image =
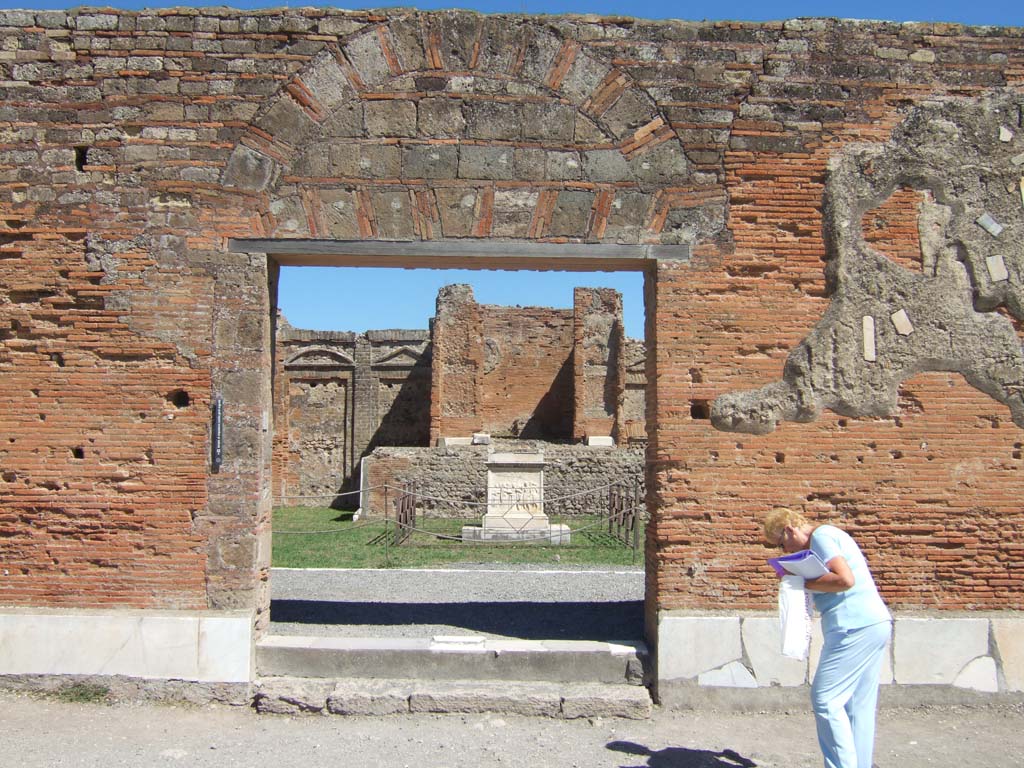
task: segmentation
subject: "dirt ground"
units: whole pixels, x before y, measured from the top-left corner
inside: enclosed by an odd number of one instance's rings
[[[289,717],[257,715],[252,710],[225,706],[75,703],[0,692],[0,767],[42,768],[62,766],[194,766],[198,767],[257,766],[303,767],[378,766],[385,768],[477,768],[481,766],[529,766],[533,768],[816,768],[821,765],[810,715],[806,712],[759,714],[658,712],[647,722],[606,719],[572,721],[492,715],[415,715],[372,718],[327,716]],[[880,715],[875,761],[879,768],[998,768],[1024,766],[1024,709],[1018,706],[984,708],[943,708],[884,710]]]

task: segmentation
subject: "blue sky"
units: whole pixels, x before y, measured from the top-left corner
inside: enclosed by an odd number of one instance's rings
[[[290,267],[282,270],[278,302],[292,326],[311,329],[360,331],[389,328],[427,328],[438,288],[449,283],[471,283],[478,302],[490,304],[571,307],[573,285],[616,287],[623,293],[627,336],[643,338],[643,279],[638,273],[484,272],[455,271]],[[658,19],[766,21],[808,16],[871,19],[901,21],[944,21],[978,25],[1024,26],[1024,0],[930,0],[734,0],[730,2],[642,0],[627,3],[622,0],[426,0],[422,2],[335,4],[342,8],[415,7],[421,9],[464,8],[487,12],[543,14],[581,13]],[[253,1],[193,3],[160,1],[97,0],[88,5],[129,9],[221,5],[245,9],[333,5],[314,2]],[[77,5],[57,0],[0,0],[0,8],[63,9]]]

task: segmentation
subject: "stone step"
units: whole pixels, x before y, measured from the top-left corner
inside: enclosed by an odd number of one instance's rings
[[[373,678],[435,680],[492,680],[643,685],[647,647],[641,642],[623,643],[551,640],[534,641],[471,636],[438,636],[431,638],[376,638],[267,635],[256,644],[256,673],[262,677],[341,678]]]
[[[372,715],[423,713],[493,713],[566,718],[610,717],[644,719],[652,715],[652,702],[647,689],[643,686],[602,684],[468,680],[342,679],[270,677],[258,680],[254,705],[260,713],[295,715],[303,714]]]

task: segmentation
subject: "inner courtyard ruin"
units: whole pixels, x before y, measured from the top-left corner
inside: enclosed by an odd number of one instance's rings
[[[450,285],[440,290],[429,330],[377,330],[363,334],[294,330],[282,316],[278,321],[275,346],[274,503],[354,507],[372,499],[352,494],[360,485],[360,463],[379,447],[446,448],[471,443],[472,435],[570,444],[604,442],[624,447],[646,441],[644,416],[645,358],[642,341],[624,335],[621,294],[611,289],[575,288],[573,309],[478,305],[469,285]],[[415,478],[409,474],[381,477],[387,462],[373,461],[374,487],[389,483],[395,488]],[[438,470],[414,476],[421,488],[435,487]],[[634,451],[634,479],[642,481],[643,471],[640,453]],[[447,453],[429,451],[402,451],[407,456]],[[378,504],[366,505],[365,511],[384,512]],[[562,491],[582,490],[562,483]]]

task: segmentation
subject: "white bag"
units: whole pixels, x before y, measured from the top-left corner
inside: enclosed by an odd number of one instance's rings
[[[811,631],[811,596],[804,587],[804,580],[801,576],[785,575],[780,580],[778,601],[781,633],[781,651],[784,656],[800,660],[806,660],[809,650]]]

